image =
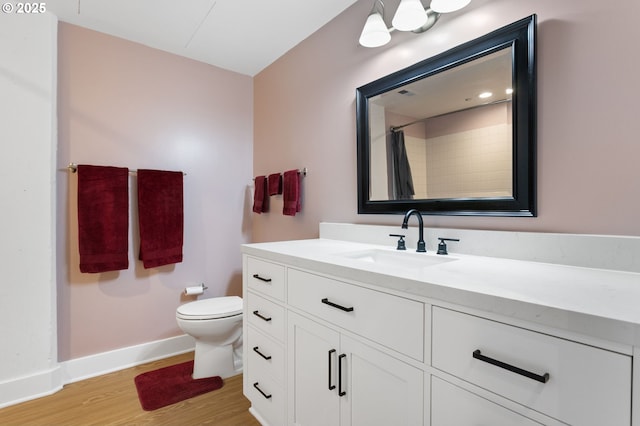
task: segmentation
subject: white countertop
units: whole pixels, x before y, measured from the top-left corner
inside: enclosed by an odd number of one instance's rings
[[[433,253],[417,253],[410,249],[402,253],[386,246],[326,239],[305,240],[249,244],[241,246],[243,253],[257,256],[344,279],[358,281],[375,288],[381,288],[399,295],[405,295],[429,301],[442,301],[541,325],[597,338],[616,344],[640,346],[640,273],[570,266],[536,262],[450,253],[446,258],[456,260],[420,268],[405,268],[373,263],[348,257],[349,253],[373,249],[389,251],[394,255],[420,256],[444,258]],[[628,352],[623,348],[617,348],[614,344],[613,349]]]

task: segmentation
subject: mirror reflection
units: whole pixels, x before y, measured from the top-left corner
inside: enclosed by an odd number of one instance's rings
[[[402,214],[411,208],[426,214],[510,216],[535,216],[536,186],[535,157],[536,121],[535,14],[362,86],[356,89],[358,195],[358,214]]]
[[[507,197],[513,196],[512,177],[512,48],[508,47],[462,65],[369,98],[369,121],[371,140],[371,165],[370,200],[436,199],[445,198]]]

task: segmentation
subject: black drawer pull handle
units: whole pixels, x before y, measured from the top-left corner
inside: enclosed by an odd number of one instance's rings
[[[260,314],[258,310],[254,310],[256,311],[253,311],[253,314],[258,317],[262,319],[263,320],[268,322],[272,320],[272,318],[270,317],[266,317]]]
[[[334,349],[332,349],[328,351],[328,390],[332,390],[336,388],[335,384],[332,383],[332,355],[337,351]]]
[[[353,307],[345,307],[334,303],[329,301],[328,298],[324,298],[320,301],[323,303],[333,307],[347,312],[351,312],[355,310],[354,309]]]
[[[267,394],[259,388],[259,382],[255,382],[253,385],[253,387],[259,391],[266,399],[270,399],[272,396],[271,394]]]
[[[258,346],[257,346],[253,348],[253,351],[257,353],[259,355],[264,359],[267,360],[269,360],[273,357],[265,355],[261,352],[260,351]]]
[[[270,282],[273,280],[270,278],[264,278],[262,277],[258,274],[253,274],[253,278],[257,279],[264,282]]]
[[[478,349],[473,352],[473,358],[480,360],[507,370],[526,377],[537,381],[543,383],[547,383],[550,377],[549,373],[544,373],[543,375],[539,375],[523,369],[486,356],[481,354],[481,351]]]
[[[338,393],[340,397],[346,395],[346,391],[343,390],[342,383],[342,361],[345,357],[346,359],[346,354],[340,354],[338,358]]]

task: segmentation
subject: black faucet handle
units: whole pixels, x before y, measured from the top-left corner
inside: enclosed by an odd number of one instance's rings
[[[445,242],[446,241],[460,241],[459,239],[449,238],[443,238],[437,237],[441,241],[438,245],[438,249],[437,254],[440,255],[448,255],[447,246]]]
[[[396,237],[400,238],[399,239],[397,243],[397,250],[406,250],[406,245],[404,239],[405,235],[397,234],[389,234],[389,236]]]

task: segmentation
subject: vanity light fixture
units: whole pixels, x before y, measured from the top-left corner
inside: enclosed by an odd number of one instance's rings
[[[401,31],[411,31],[415,33],[421,33],[426,31],[432,27],[438,19],[441,13],[449,13],[460,9],[469,4],[471,0],[432,0],[430,7],[425,8],[422,4],[420,0],[401,0],[395,13],[392,20],[392,28],[387,28],[384,18],[384,5],[382,0],[374,0],[373,6],[368,16],[361,34],[359,40],[360,45],[367,47],[379,47],[388,43],[391,39],[391,32],[396,30]]]
[[[433,11],[437,13],[448,13],[456,11],[461,9],[465,7],[469,4],[471,0],[432,0],[430,6]]]

